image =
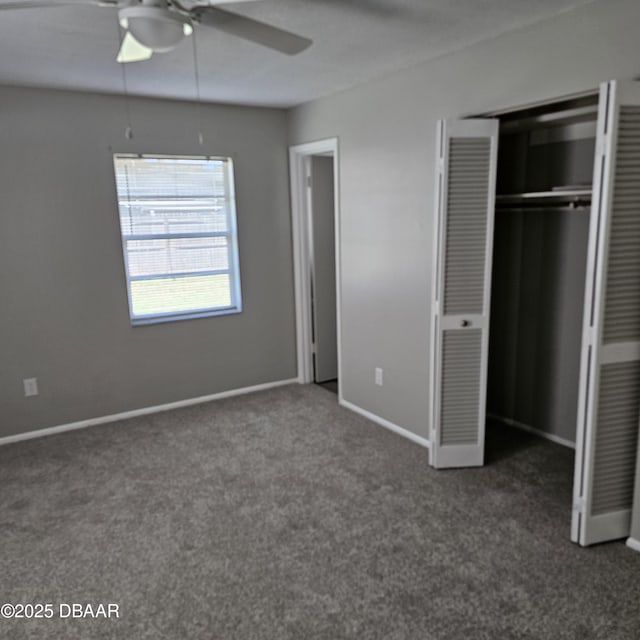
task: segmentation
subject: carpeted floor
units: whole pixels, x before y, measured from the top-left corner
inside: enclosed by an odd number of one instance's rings
[[[298,640],[324,639],[445,640],[571,639],[636,640],[640,637],[640,556],[618,542],[584,550],[568,542],[573,452],[527,435],[496,427],[490,431],[487,466],[476,470],[434,471],[427,466],[427,450],[337,406],[335,396],[314,385],[293,386],[12,445],[0,448],[0,602],[59,603],[119,603],[120,619],[0,620],[0,637],[9,639]]]

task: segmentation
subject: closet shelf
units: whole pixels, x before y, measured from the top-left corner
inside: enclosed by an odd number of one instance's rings
[[[507,119],[501,122],[500,127],[501,133],[511,133],[521,131],[531,131],[538,128],[569,124],[577,122],[592,121],[596,121],[598,113],[598,104],[596,100],[594,103],[589,105],[563,109],[559,111],[548,112],[529,115],[525,115],[516,119]]]
[[[538,207],[542,206],[559,207],[584,207],[590,205],[592,192],[589,188],[558,188],[550,191],[534,192],[530,192],[496,195],[496,204],[501,207],[505,206],[510,207],[516,206],[521,207]]]

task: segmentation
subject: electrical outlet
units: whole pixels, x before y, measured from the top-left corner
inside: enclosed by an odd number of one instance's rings
[[[24,393],[25,397],[34,396],[38,395],[38,389],[37,378],[29,378],[23,380],[24,389]]]
[[[383,369],[379,367],[375,367],[375,384],[379,386],[383,386]]]

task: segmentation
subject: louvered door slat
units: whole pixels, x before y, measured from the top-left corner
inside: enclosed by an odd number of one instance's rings
[[[449,178],[447,204],[445,263],[444,314],[482,313],[484,294],[484,271],[487,225],[487,192],[489,181],[491,139],[485,138],[454,138],[450,140],[449,155]]]
[[[598,411],[598,427],[594,457],[593,495],[591,507],[592,516],[622,509],[630,509],[632,504],[638,434],[638,418],[640,407],[640,362],[628,362],[601,366]]]
[[[443,426],[441,440],[442,445],[461,444],[477,444],[478,440],[480,377],[477,373],[481,365],[482,347],[482,335],[480,330],[463,331],[445,331],[443,342],[443,378],[441,404]]]
[[[606,282],[603,341],[605,344],[617,342],[640,341],[640,164],[634,179],[615,180],[612,202],[610,230],[610,258]],[[630,157],[636,155],[640,157],[640,107],[623,106],[620,110],[616,165],[628,165]],[[619,205],[624,202],[627,206],[620,210]]]

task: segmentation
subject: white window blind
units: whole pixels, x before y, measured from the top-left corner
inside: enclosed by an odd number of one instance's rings
[[[134,325],[237,312],[241,311],[233,168],[231,158],[114,155],[114,161],[120,220],[131,320]]]

